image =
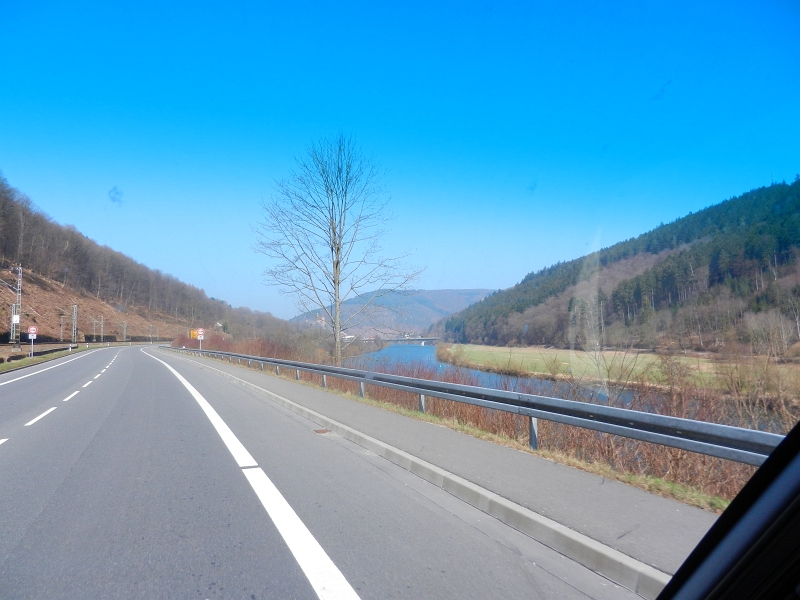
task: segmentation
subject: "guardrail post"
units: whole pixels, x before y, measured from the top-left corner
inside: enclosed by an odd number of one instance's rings
[[[248,359],[248,368],[252,367],[251,366],[251,360]]]
[[[322,386],[323,388],[327,388],[327,378],[325,374],[323,374],[322,377]]]
[[[419,396],[418,403],[418,408],[419,412],[424,413],[426,412],[426,398],[424,394],[420,394]]]
[[[260,370],[263,371],[264,369],[264,363],[263,362],[259,363],[260,365]]]
[[[363,381],[361,382],[359,382],[359,393],[360,397],[365,397],[365,385]]]
[[[300,378],[300,370],[298,369],[296,369],[296,380],[299,380]]]
[[[530,446],[532,450],[538,450],[538,419],[534,417],[529,417],[529,426]]]
[[[275,368],[276,370],[276,375],[280,376],[280,366],[278,365],[277,364]]]

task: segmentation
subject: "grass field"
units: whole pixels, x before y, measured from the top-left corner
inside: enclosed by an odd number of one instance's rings
[[[437,346],[437,357],[441,360],[455,364],[483,370],[518,375],[535,375],[548,378],[573,378],[584,381],[622,381],[655,382],[658,378],[662,358],[653,352],[623,351],[599,351],[594,353],[577,350],[537,347],[502,347],[462,344]],[[732,367],[741,365],[722,358],[711,358],[694,355],[676,355],[674,360],[686,368],[692,382],[699,387],[726,388]],[[797,379],[800,372],[798,365],[774,365],[770,368],[779,371],[786,382]],[[759,358],[747,360],[751,367],[758,362]]]

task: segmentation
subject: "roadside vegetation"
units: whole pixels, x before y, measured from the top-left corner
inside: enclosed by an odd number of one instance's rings
[[[8,361],[4,358],[0,359],[0,373],[11,371],[47,362],[58,358],[96,348],[96,345],[86,349],[85,345],[80,345],[71,351],[67,350],[52,353],[41,356],[29,357],[24,349],[21,353],[24,357],[12,361]]]

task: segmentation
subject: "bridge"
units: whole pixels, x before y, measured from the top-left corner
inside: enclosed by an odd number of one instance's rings
[[[385,342],[396,344],[418,344],[423,346],[428,345],[435,345],[442,338],[434,337],[401,337],[382,340]]]

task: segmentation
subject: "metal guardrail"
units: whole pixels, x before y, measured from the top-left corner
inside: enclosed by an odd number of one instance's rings
[[[300,371],[322,375],[322,387],[327,387],[327,376],[360,382],[360,395],[364,395],[364,384],[375,385],[410,392],[419,395],[419,410],[425,412],[425,399],[430,396],[523,415],[530,418],[531,448],[538,448],[537,418],[717,457],[752,465],[759,466],[783,439],[782,435],[718,424],[557,398],[428,380],[375,372],[209,350],[181,349],[161,346],[174,351],[229,360],[247,361],[249,366],[257,363],[263,371],[265,364],[274,367],[279,375],[281,368],[293,369],[298,380]]]

